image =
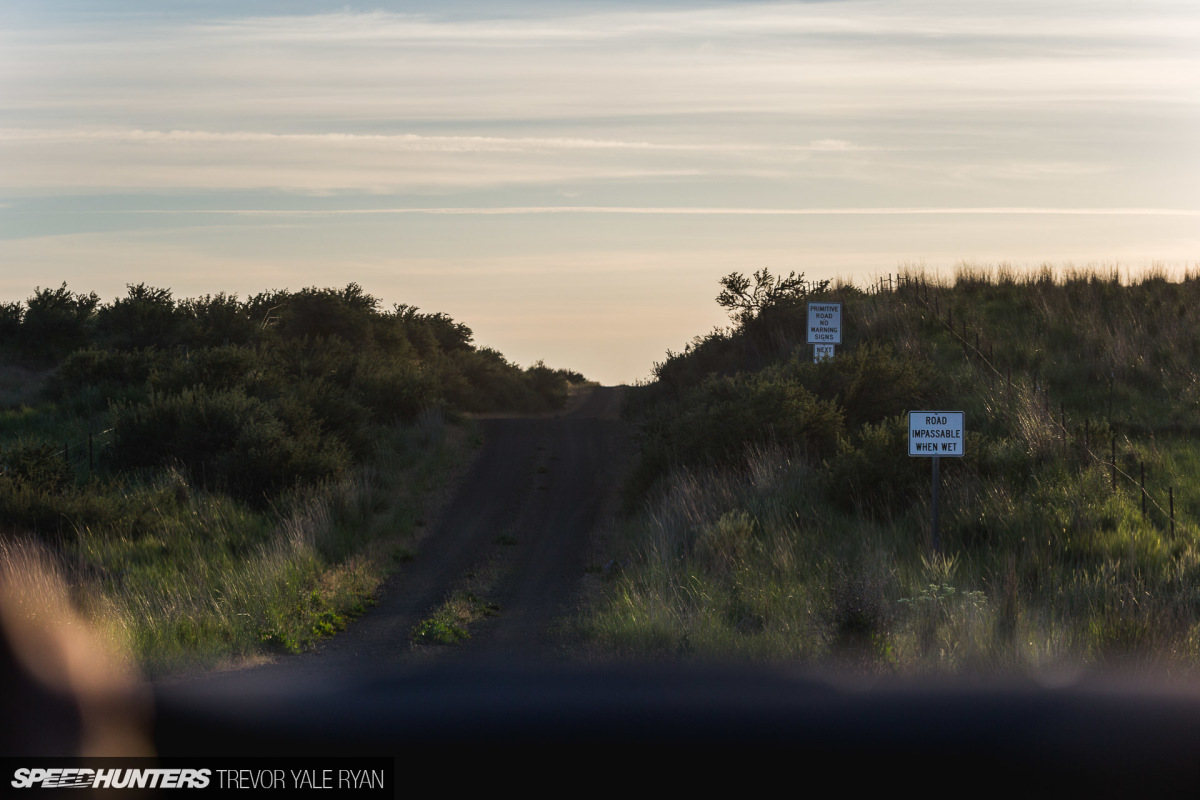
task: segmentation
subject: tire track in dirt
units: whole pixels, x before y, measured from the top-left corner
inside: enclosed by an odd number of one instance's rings
[[[463,647],[463,658],[545,659],[555,656],[558,643],[553,627],[556,619],[574,612],[575,591],[587,565],[589,536],[605,519],[615,498],[622,443],[622,426],[615,418],[620,394],[609,389],[597,389],[582,407],[566,418],[550,420],[546,426],[547,450],[550,454],[543,490],[536,490],[513,529],[519,543],[493,593],[503,610],[498,617],[481,626],[480,635]]]
[[[558,416],[482,418],[483,447],[412,561],[403,565],[383,584],[377,605],[314,652],[283,658],[271,664],[197,679],[205,684],[220,684],[231,690],[253,692],[288,683],[363,671],[382,672],[435,662],[543,660],[561,655],[561,641],[555,630],[556,620],[573,612],[592,534],[614,507],[623,462],[626,425],[618,419],[621,387],[595,387],[577,407]],[[410,632],[479,569],[490,567],[496,573],[485,599],[500,605],[500,614],[471,625],[471,638],[456,646],[413,645]]]

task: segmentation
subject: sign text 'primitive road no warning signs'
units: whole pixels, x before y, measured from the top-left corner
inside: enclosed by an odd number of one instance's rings
[[[808,306],[808,327],[807,344],[842,344],[841,331],[842,303],[822,303],[810,302]]]
[[[909,415],[909,455],[919,457],[960,457],[964,455],[965,424],[964,413],[960,411],[911,411]]]

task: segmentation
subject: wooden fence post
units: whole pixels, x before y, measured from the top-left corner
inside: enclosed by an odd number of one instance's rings
[[[1116,490],[1116,479],[1115,456],[1115,433],[1113,433],[1111,441],[1110,470],[1111,474],[1111,488],[1114,493]]]
[[[1147,506],[1146,504],[1147,498],[1145,486],[1145,471],[1144,460],[1140,464],[1140,477],[1141,499],[1141,510],[1143,519],[1145,519],[1147,514]]]

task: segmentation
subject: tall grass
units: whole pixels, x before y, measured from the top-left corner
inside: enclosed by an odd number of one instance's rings
[[[840,391],[833,397],[848,424],[836,454],[816,454],[791,440],[727,451],[724,459],[691,458],[677,446],[664,464],[662,441],[643,440],[659,466],[659,481],[630,484],[637,513],[625,521],[628,567],[611,571],[583,627],[596,650],[667,658],[688,654],[836,664],[866,671],[1026,673],[1085,668],[1156,668],[1191,675],[1200,656],[1200,406],[1194,393],[1200,365],[1200,282],[1190,272],[1173,282],[1162,269],[1131,277],[1112,268],[1016,270],[1010,266],[961,265],[952,281],[909,266],[890,291],[859,292],[846,282],[836,287],[850,336],[838,355],[845,368],[863,348],[886,346],[900,363],[925,364],[932,381],[928,395],[911,400],[967,412],[967,457],[942,461],[942,553],[930,552],[929,463],[905,455],[905,416],[871,418]],[[654,383],[632,399],[631,413],[680,417],[696,376],[744,371],[787,376],[820,394],[835,376],[797,365],[780,374],[784,353],[735,365],[717,351],[737,352],[757,335],[751,322],[668,359],[662,373],[675,382],[670,392]],[[793,319],[776,330],[804,362],[803,330]],[[1147,470],[1145,516],[1139,482],[1142,466]],[[1175,533],[1171,533],[1168,487],[1175,497]]]
[[[378,586],[396,562],[408,556],[420,535],[430,497],[464,456],[466,435],[458,427],[447,430],[439,416],[428,416],[415,426],[395,427],[379,445],[377,458],[353,475],[283,498],[274,509],[253,508],[221,494],[191,488],[179,472],[161,472],[153,482],[129,487],[128,496],[144,507],[145,529],[79,529],[58,544],[58,558],[81,608],[122,642],[150,675],[211,667],[275,653],[294,653],[339,629],[371,603]]]

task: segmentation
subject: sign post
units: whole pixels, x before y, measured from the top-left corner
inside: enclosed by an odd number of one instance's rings
[[[834,346],[842,343],[841,332],[842,302],[819,303],[810,301],[808,309],[807,343],[814,345],[814,363],[827,359],[832,359],[834,354]]]
[[[964,456],[965,426],[964,412],[958,411],[910,411],[909,416],[909,457],[932,457],[932,516],[931,527],[933,552],[940,553],[939,524],[940,457],[960,457]]]

